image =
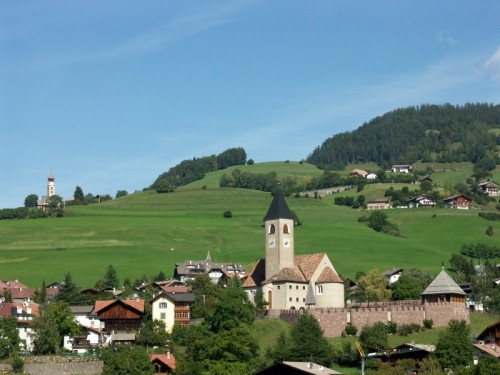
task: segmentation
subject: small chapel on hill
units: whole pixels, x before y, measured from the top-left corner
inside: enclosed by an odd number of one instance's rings
[[[304,255],[295,255],[294,222],[294,217],[287,204],[282,192],[278,190],[274,196],[265,218],[265,258],[259,260],[244,281],[243,288],[247,291],[251,300],[257,291],[261,290],[270,310],[304,310],[308,308],[344,308],[344,282],[339,276],[326,253],[319,253]]]

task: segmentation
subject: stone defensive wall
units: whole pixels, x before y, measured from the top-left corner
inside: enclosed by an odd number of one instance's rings
[[[392,302],[381,302],[363,303],[350,306],[346,308],[330,308],[299,310],[269,310],[268,317],[283,319],[291,324],[295,324],[301,314],[306,313],[313,315],[318,321],[323,330],[326,337],[337,337],[341,335],[347,325],[351,324],[357,327],[359,333],[364,326],[373,324],[377,322],[390,323],[395,323],[399,326],[412,323],[423,325],[424,320],[428,319],[432,319],[434,327],[443,327],[447,326],[450,320],[465,320],[468,324],[470,323],[469,312],[465,304],[456,302],[428,303],[423,304],[421,301],[396,301]]]

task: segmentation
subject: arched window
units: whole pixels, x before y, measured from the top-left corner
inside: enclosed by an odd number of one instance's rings
[[[290,234],[289,228],[287,224],[285,224],[283,228],[283,233],[286,234]]]
[[[275,234],[275,228],[274,224],[271,224],[269,227],[269,234]]]

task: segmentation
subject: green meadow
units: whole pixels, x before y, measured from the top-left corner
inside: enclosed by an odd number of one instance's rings
[[[30,286],[39,287],[44,279],[47,284],[61,280],[69,270],[75,282],[82,287],[91,287],[104,276],[106,268],[111,264],[115,267],[121,280],[128,278],[133,281],[145,275],[152,276],[162,271],[172,277],[175,264],[184,260],[204,259],[209,251],[213,260],[224,262],[237,262],[249,267],[259,258],[264,256],[263,218],[272,199],[270,193],[240,189],[217,188],[220,171],[208,175],[202,180],[168,194],[141,192],[92,206],[69,207],[64,218],[0,221],[0,274],[2,279],[17,279]],[[295,253],[299,254],[326,252],[341,275],[352,278],[359,271],[368,271],[377,267],[381,271],[395,266],[407,268],[416,267],[435,274],[440,270],[442,261],[447,264],[451,253],[458,252],[463,244],[481,242],[497,246],[500,242],[500,222],[489,222],[478,217],[479,209],[464,211],[441,209],[400,209],[387,211],[390,220],[398,225],[402,236],[394,237],[375,232],[357,221],[365,212],[334,205],[335,194],[321,199],[287,197],[290,208],[296,212],[303,225],[296,227]],[[280,175],[290,175],[305,179],[321,175],[322,171],[308,164],[276,162],[242,166],[241,170],[249,170],[263,172],[275,171]],[[397,190],[404,184],[367,185],[361,193],[369,199],[382,197],[385,190],[392,186]],[[485,236],[485,230],[490,224],[494,230],[494,236]],[[231,210],[233,218],[223,218],[223,212]],[[358,195],[352,190],[341,194]]]

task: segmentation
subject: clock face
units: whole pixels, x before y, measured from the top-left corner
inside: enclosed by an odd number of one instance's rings
[[[283,240],[283,244],[285,247],[289,247],[290,245],[290,240],[286,238]]]
[[[269,239],[269,242],[268,240],[269,247],[274,247],[275,245],[275,240],[273,239]]]

